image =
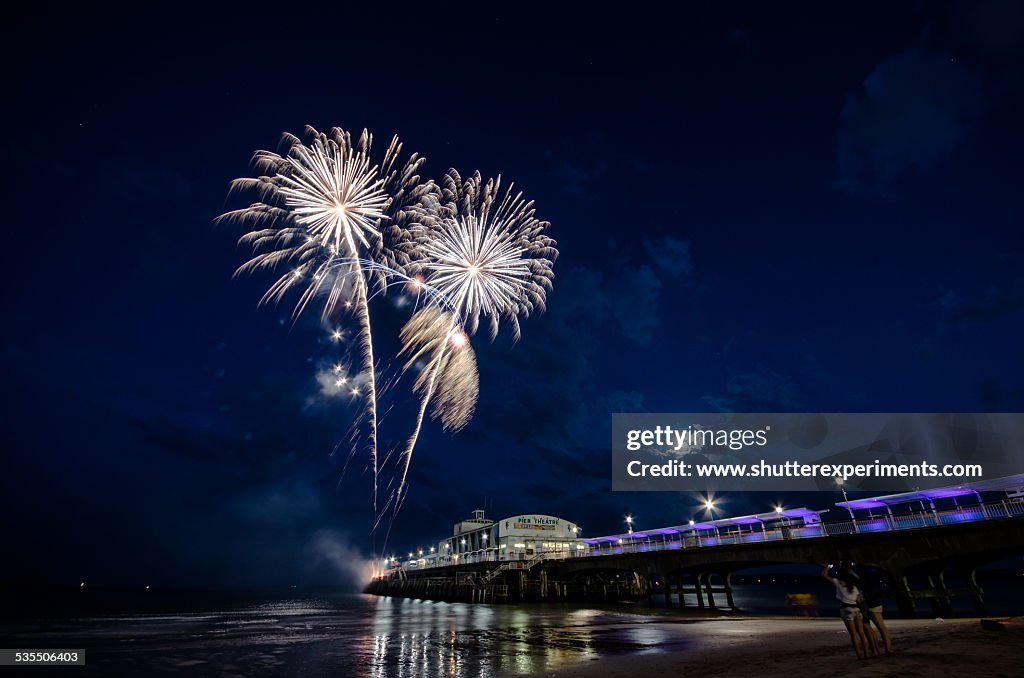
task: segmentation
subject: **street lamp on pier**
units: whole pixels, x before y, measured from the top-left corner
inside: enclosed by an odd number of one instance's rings
[[[845,488],[845,478],[841,476],[836,478],[836,482],[842,493],[845,505],[850,515],[854,532],[859,532],[859,530],[855,516],[849,502]]]

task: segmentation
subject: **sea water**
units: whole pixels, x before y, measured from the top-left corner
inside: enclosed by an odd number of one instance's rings
[[[601,607],[564,604],[480,605],[380,597],[332,590],[304,591],[292,590],[252,592],[182,591],[67,591],[22,598],[18,607],[7,606],[0,621],[0,648],[86,649],[86,668],[51,669],[52,674],[73,670],[78,675],[150,675],[165,673],[181,675],[246,676],[258,675],[407,677],[541,674],[581,661],[591,661],[608,654],[690,651],[698,646],[702,631],[692,596],[687,596],[687,609],[665,610],[663,596],[655,597],[653,607],[646,603]],[[739,616],[786,614],[785,593],[816,593],[822,617],[837,616],[830,586],[824,581],[767,574],[736,585],[734,598],[739,612],[702,613],[742,621]],[[986,577],[979,573],[991,615],[1024,614],[1024,581],[1017,581],[1018,572]],[[972,614],[969,598],[957,604],[964,614]],[[46,669],[36,668],[33,675],[44,675]],[[922,604],[922,615],[928,616],[927,603]]]

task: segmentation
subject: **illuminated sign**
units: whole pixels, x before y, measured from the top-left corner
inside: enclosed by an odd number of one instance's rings
[[[505,529],[540,531],[553,531],[558,529],[560,521],[559,519],[542,516],[519,516],[505,521]]]

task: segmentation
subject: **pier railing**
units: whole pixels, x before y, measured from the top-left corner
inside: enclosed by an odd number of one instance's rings
[[[874,516],[843,521],[802,525],[783,525],[768,527],[764,524],[746,530],[738,526],[733,529],[695,530],[674,535],[656,534],[657,529],[639,537],[628,535],[610,538],[600,538],[598,542],[579,556],[590,557],[654,551],[813,538],[840,535],[907,530],[1024,516],[1024,501],[1005,501],[970,505],[949,509],[922,510],[910,513]]]
[[[796,524],[779,521],[768,524],[695,529],[668,535],[652,529],[641,535],[624,535],[591,539],[589,548],[568,548],[546,549],[525,558],[503,560],[497,548],[493,547],[455,557],[450,556],[413,569],[422,571],[455,564],[496,563],[497,567],[484,576],[484,583],[492,582],[502,572],[513,570],[529,570],[541,562],[644,552],[688,549],[718,546],[816,538],[840,535],[908,530],[1010,518],[1024,516],[1024,501],[1005,500],[1001,501],[966,505],[946,509],[928,509],[907,513],[863,517],[842,521]],[[405,571],[404,567],[395,569],[403,576]]]

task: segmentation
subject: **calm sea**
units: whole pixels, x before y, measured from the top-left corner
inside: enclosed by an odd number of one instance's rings
[[[475,676],[540,673],[610,653],[684,651],[702,630],[689,614],[643,604],[610,608],[577,608],[559,605],[478,605],[397,599],[328,591],[300,593],[292,590],[281,592],[68,592],[51,597],[39,606],[14,611],[8,606],[0,623],[0,648],[86,648],[87,667],[71,670],[77,675],[143,675],[166,674],[224,676],[367,676],[380,677]],[[824,616],[835,616],[828,584],[769,575],[761,582],[737,585],[736,602],[745,614],[786,614],[785,592],[818,592]],[[985,582],[991,614],[1012,615],[1024,612],[1021,595],[1022,584],[1003,575]],[[68,668],[50,670],[55,675],[67,675]],[[36,668],[32,675],[44,675],[48,670]]]

